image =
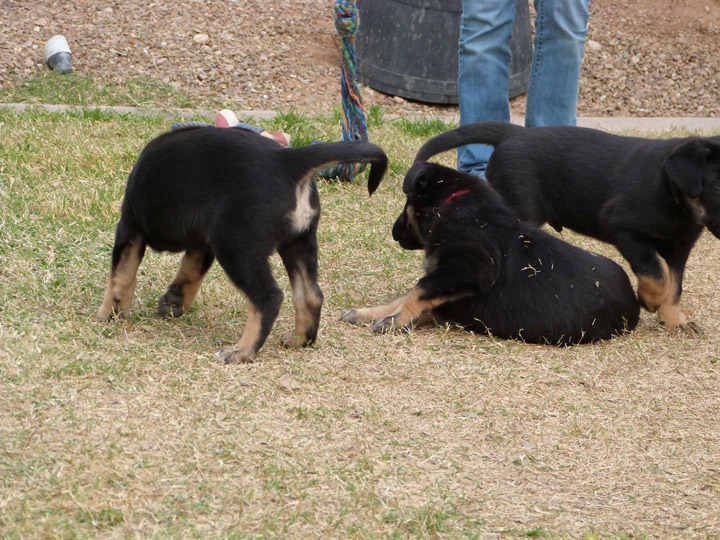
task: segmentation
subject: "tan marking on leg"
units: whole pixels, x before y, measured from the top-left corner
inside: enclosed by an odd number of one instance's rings
[[[171,285],[177,284],[182,286],[183,296],[183,310],[186,311],[194,302],[198,294],[205,275],[202,271],[203,265],[205,261],[205,252],[200,252],[190,253],[186,252],[181,261],[181,265],[175,277],[171,283]]]
[[[370,323],[374,321],[391,315],[395,313],[407,298],[407,294],[393,299],[390,303],[374,307],[362,308],[347,310],[342,313],[339,320],[353,324]]]
[[[180,266],[175,276],[168,287],[168,291],[160,300],[158,304],[158,314],[178,317],[186,313],[195,300],[200,290],[205,275],[202,271],[206,254],[201,251],[197,252],[187,252],[183,255]],[[179,305],[179,296],[182,297],[182,305]]]
[[[671,278],[669,269],[667,264],[663,258],[658,255],[658,260],[662,268],[663,278],[659,279],[649,276],[638,275],[638,297],[647,310],[651,312],[656,312],[660,306],[670,302],[675,287]]]
[[[293,297],[295,312],[295,326],[293,332],[283,335],[282,340],[285,346],[291,348],[306,346],[317,334],[319,322],[319,315],[323,302],[323,298],[317,295],[314,286],[310,281],[304,266],[298,270],[292,283]]]
[[[687,323],[686,318],[680,307],[679,303],[672,304],[668,303],[662,305],[658,308],[657,315],[658,319],[663,326],[668,329],[672,329],[679,326],[683,326]]]
[[[96,315],[97,320],[105,321],[117,314],[128,318],[130,314],[130,308],[133,298],[137,282],[137,272],[141,260],[140,255],[142,247],[142,242],[140,238],[136,238],[126,246],[122,253],[121,258],[116,268],[112,269],[107,288],[104,294],[103,302]]]
[[[244,331],[240,339],[234,347],[226,347],[221,350],[215,355],[226,364],[253,363],[257,352],[255,346],[260,335],[262,319],[262,312],[248,300],[246,303],[248,310],[247,320]]]
[[[392,315],[376,321],[371,325],[371,329],[376,333],[399,330],[408,331],[414,327],[419,320],[423,323],[427,322],[426,315],[430,313],[433,309],[443,304],[456,299],[458,297],[447,297],[427,299],[420,298],[426,293],[416,285],[410,292],[396,311]]]
[[[663,270],[663,279],[659,280],[646,276],[638,276],[638,297],[649,312],[656,312],[661,325],[670,330],[687,325],[687,320],[680,307],[679,292],[677,288],[677,276],[671,271],[663,257],[657,256]]]

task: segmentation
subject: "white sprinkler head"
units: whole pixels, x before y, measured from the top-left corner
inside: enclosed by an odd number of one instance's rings
[[[44,49],[45,60],[48,66],[52,69],[61,73],[68,73],[72,72],[71,61],[71,52],[67,41],[65,37],[61,35],[56,35],[46,42]]]

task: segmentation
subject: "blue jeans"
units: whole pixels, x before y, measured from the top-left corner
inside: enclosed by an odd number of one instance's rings
[[[536,9],[534,46],[530,77],[528,85],[525,126],[566,125],[577,125],[577,100],[580,72],[589,16],[589,0],[533,0]],[[461,125],[483,120],[510,121],[509,86],[510,43],[515,14],[515,0],[463,0],[459,46],[458,94]],[[458,151],[458,166],[460,170],[483,176],[493,147],[478,144],[461,147]]]

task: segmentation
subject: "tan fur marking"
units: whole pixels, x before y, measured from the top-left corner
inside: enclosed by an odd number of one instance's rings
[[[667,264],[663,258],[658,255],[658,260],[661,265],[663,273],[663,278],[659,280],[649,276],[638,275],[638,296],[650,312],[656,312],[661,305],[671,302],[675,287],[674,282],[671,278],[669,269]]]
[[[255,345],[260,334],[262,318],[262,312],[255,307],[251,302],[247,301],[246,303],[248,311],[246,323],[244,331],[240,339],[233,348],[233,357],[239,357],[240,362],[249,359],[253,359],[255,355]]]
[[[393,299],[390,303],[374,307],[361,308],[345,311],[341,316],[340,320],[353,323],[370,323],[376,320],[393,315],[400,307],[404,302],[408,295],[404,295]]]
[[[638,296],[650,312],[656,312],[659,321],[666,329],[673,329],[679,326],[683,327],[687,324],[687,320],[680,307],[679,291],[677,289],[677,280],[674,272],[670,271],[668,265],[662,257],[657,257],[663,269],[664,279],[660,280],[647,276],[638,276]]]
[[[182,309],[184,314],[188,310],[195,300],[201,287],[205,274],[201,273],[202,267],[205,257],[203,252],[187,252],[182,256],[181,264],[176,274],[169,287],[177,286],[182,289],[183,301]]]
[[[293,332],[283,336],[284,345],[291,348],[300,347],[307,344],[309,336],[316,333],[319,322],[314,314],[322,306],[323,300],[315,292],[313,285],[309,279],[305,267],[298,270],[295,278],[292,283],[293,295],[293,301],[295,309],[295,327]]]
[[[402,327],[409,326],[415,322],[420,316],[445,303],[452,300],[452,298],[448,298],[420,299],[425,294],[422,289],[415,287],[411,291],[406,297],[399,311],[395,314],[395,318],[393,326],[397,327]]]
[[[414,209],[411,205],[408,205],[406,209],[407,226],[409,230],[413,232],[414,236],[423,243],[424,243],[423,237],[421,233],[419,225],[416,218],[416,213]]]
[[[651,312],[656,312],[660,306],[665,303],[668,292],[668,285],[667,281],[660,281],[648,276],[638,276],[638,296],[646,307]]]
[[[674,304],[664,304],[659,307],[657,313],[658,319],[665,328],[672,329],[681,326],[685,326],[687,322],[685,315],[680,308],[679,302]]]
[[[96,315],[96,319],[104,321],[110,318],[113,314],[118,313],[123,317],[130,317],[130,308],[133,298],[137,282],[137,272],[140,262],[141,240],[138,238],[129,243],[123,252],[119,263],[116,268],[112,270],[104,296],[103,302]]]
[[[293,229],[297,232],[303,232],[311,225],[317,214],[317,210],[313,208],[310,202],[311,188],[312,177],[305,177],[298,185],[296,189],[296,205],[294,209],[290,214]]]

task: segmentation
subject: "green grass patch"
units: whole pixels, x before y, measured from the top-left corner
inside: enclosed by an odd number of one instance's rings
[[[51,71],[45,71],[31,78],[18,80],[14,85],[7,85],[0,89],[0,103],[37,103],[85,106],[115,106],[197,108],[222,108],[221,103],[211,98],[201,100],[184,93],[171,85],[159,83],[148,78],[136,77],[128,77],[116,82],[100,82],[91,77],[75,73],[61,74]]]

